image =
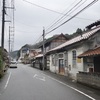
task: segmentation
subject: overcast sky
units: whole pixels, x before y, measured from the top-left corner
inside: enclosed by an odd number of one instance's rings
[[[65,19],[61,21],[61,22],[51,29],[45,32],[47,32],[51,30],[59,25],[70,18],[72,16],[82,9],[83,8],[88,4],[94,0],[15,0],[15,28],[14,45],[14,50],[16,50],[20,49],[23,45],[28,44],[34,44],[40,40],[39,38],[42,36],[43,27],[44,27],[46,31],[51,25],[65,14],[80,1],[83,1],[79,3],[80,7],[78,7],[75,11],[75,8],[74,8],[72,13],[68,13]],[[48,37],[53,36],[53,35],[62,33],[64,34],[69,33],[67,34],[71,34],[76,31],[77,28],[79,28],[83,29],[88,25],[100,19],[100,0],[97,1],[99,2],[97,2],[88,8],[72,19],[65,24],[54,31],[45,36]],[[9,23],[6,23],[5,28],[5,48],[8,49],[8,36],[9,32],[8,27],[9,27]],[[8,14],[6,18],[8,21],[8,19],[10,20],[9,16],[10,16],[11,11],[8,10],[6,11]],[[6,0],[7,4],[5,5],[9,6],[11,0]],[[1,9],[0,12],[0,28],[1,26],[1,17],[2,19],[1,14]],[[0,8],[2,8],[2,0],[0,0]],[[0,38],[1,40],[1,36]],[[82,4],[84,5],[81,5]],[[44,9],[45,8],[47,9]]]

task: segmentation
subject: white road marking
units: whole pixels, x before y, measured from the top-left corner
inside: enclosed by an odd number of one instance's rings
[[[66,86],[74,90],[87,97],[91,99],[92,100],[96,100],[96,99],[92,97],[81,91],[69,85],[65,84],[65,83],[58,80],[54,78],[43,73],[41,73],[51,79],[56,81],[57,82]]]
[[[4,89],[6,89],[8,85],[11,75],[11,71],[10,73],[5,86]]]
[[[45,81],[45,77],[44,76],[40,76],[36,74],[32,77],[38,79],[42,81]]]
[[[36,77],[38,75],[36,74],[32,77]]]

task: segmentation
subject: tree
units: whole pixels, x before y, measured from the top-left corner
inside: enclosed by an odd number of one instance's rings
[[[77,35],[78,34],[82,34],[83,31],[79,28],[76,30]]]

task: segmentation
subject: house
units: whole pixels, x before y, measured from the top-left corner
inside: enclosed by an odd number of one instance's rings
[[[68,76],[73,79],[77,80],[77,74],[79,71],[82,72],[100,72],[100,62],[99,64],[98,59],[100,59],[98,55],[100,54],[96,54],[97,51],[99,51],[100,39],[100,23],[98,24],[94,23],[96,24],[93,24],[93,26],[89,27],[89,29],[81,35],[78,36],[62,44],[61,45],[54,48],[48,51],[46,55],[49,55],[50,57],[50,71],[55,73]],[[94,61],[93,63],[93,56],[92,58],[90,57],[95,55],[96,56]],[[86,63],[86,59],[88,62],[90,63]],[[95,69],[94,67],[94,63],[95,62]],[[93,51],[94,52],[96,53],[94,55]],[[87,55],[88,57],[88,58],[86,57]],[[92,53],[92,55],[90,54]],[[92,49],[92,52],[91,51]]]
[[[43,61],[43,54],[37,54],[39,55],[35,56],[35,58],[33,62],[33,65],[32,66],[40,69],[43,70],[43,63],[42,65]]]
[[[78,56],[79,58],[83,59],[84,69],[85,70],[78,73],[77,74],[77,82],[81,82],[80,83],[88,85],[98,89],[100,89],[100,34],[99,36],[100,32],[99,30],[98,34],[95,35],[95,42],[94,40],[95,47],[84,52]],[[100,20],[96,22],[91,24],[88,26],[86,27],[89,29],[93,28],[92,27],[100,25]]]
[[[44,51],[46,55],[46,51],[47,52],[52,49],[58,46],[63,43],[64,43],[70,39],[68,38],[63,34],[62,33],[59,35],[55,35],[45,40],[45,41],[44,45],[45,49]],[[50,57],[51,56],[47,55],[45,57],[45,69],[48,69],[49,71],[50,63]],[[40,59],[39,56],[36,56],[36,58],[38,61],[39,59],[41,63],[42,60],[42,63],[43,64],[43,54],[42,55],[41,57],[41,53],[40,55]],[[40,44],[41,52],[43,53],[43,44],[41,46]],[[42,68],[44,66],[42,65]]]
[[[30,63],[30,62],[34,57],[40,53],[40,50],[35,47],[33,46],[35,45],[31,45],[27,44],[23,46],[20,50],[20,59],[23,63],[27,64],[25,63]]]

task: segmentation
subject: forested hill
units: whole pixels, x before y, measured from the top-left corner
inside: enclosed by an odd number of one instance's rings
[[[20,50],[15,50],[17,51],[10,52],[10,56],[14,59],[17,59],[18,57],[18,51]]]

